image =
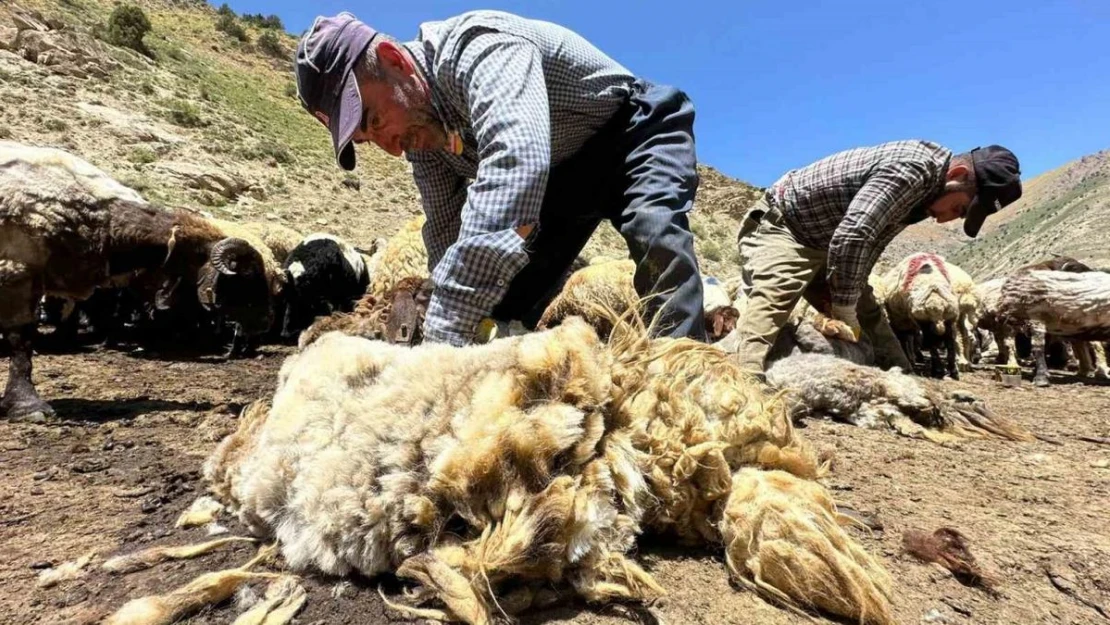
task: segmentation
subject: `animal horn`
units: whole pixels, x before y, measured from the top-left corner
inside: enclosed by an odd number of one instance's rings
[[[243,273],[248,273],[254,268],[254,258],[257,254],[247,241],[239,238],[230,237],[221,240],[214,244],[210,253],[212,265],[223,275],[233,275]]]
[[[176,245],[176,236],[179,226],[175,225],[171,228],[171,232],[167,244],[167,251],[166,256],[163,262],[163,266],[167,265],[171,257]]]

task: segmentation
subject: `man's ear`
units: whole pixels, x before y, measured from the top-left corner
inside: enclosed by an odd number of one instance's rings
[[[969,168],[961,163],[949,168],[946,180],[951,181],[966,178],[969,172]]]
[[[401,46],[391,41],[383,41],[376,46],[376,51],[380,66],[389,72],[399,76],[407,76],[415,70],[402,50]]]

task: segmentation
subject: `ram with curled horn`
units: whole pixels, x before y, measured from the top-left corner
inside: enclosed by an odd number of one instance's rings
[[[11,348],[8,383],[0,400],[0,417],[42,419],[54,413],[32,384],[31,339],[35,332],[35,304],[45,295],[57,295],[80,301],[90,297],[96,288],[108,285],[123,286],[136,278],[158,287],[154,299],[156,306],[171,307],[184,298],[199,303],[243,328],[246,333],[264,333],[272,323],[273,280],[259,251],[248,242],[199,214],[183,209],[165,209],[148,204],[139,193],[119,183],[88,162],[65,151],[0,141],[0,329]]]

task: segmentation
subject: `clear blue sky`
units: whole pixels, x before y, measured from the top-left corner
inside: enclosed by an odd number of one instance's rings
[[[1081,156],[1110,147],[1110,0],[966,0],[904,2],[888,0],[707,1],[697,0],[487,0],[478,4],[461,0],[387,0],[378,2],[263,0],[235,0],[229,3],[238,12],[278,13],[289,32],[300,35],[316,15],[349,10],[373,26],[403,40],[414,38],[419,24],[479,8],[499,9],[559,23],[578,32],[638,75],[685,89],[696,105],[699,161],[763,187],[787,170],[845,148],[904,138],[929,138],[958,151],[992,143],[1004,144],[1018,155],[1027,178]]]

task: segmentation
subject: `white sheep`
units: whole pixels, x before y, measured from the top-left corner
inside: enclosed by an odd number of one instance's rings
[[[945,262],[953,293],[958,299],[958,315],[956,323],[956,340],[957,368],[961,371],[970,371],[972,362],[974,360],[975,342],[973,338],[973,332],[978,323],[981,312],[981,305],[976,284],[973,278],[961,268],[950,262]]]
[[[919,336],[925,337],[924,345],[930,349],[931,372],[936,377],[943,377],[945,370],[954,380],[959,378],[957,364],[957,324],[960,314],[960,301],[953,289],[948,267],[943,258],[931,253],[911,254],[889,270],[883,277],[886,308],[892,328],[903,344],[903,350],[912,363],[917,353]],[[943,339],[947,354],[947,366],[941,364],[938,342]]]
[[[386,297],[394,288],[398,282],[406,278],[415,278],[426,279],[430,278],[429,258],[422,235],[422,229],[427,219],[422,213],[403,224],[399,231],[387,239],[384,245],[377,248],[368,268],[371,276],[370,286],[367,292],[380,299]]]

